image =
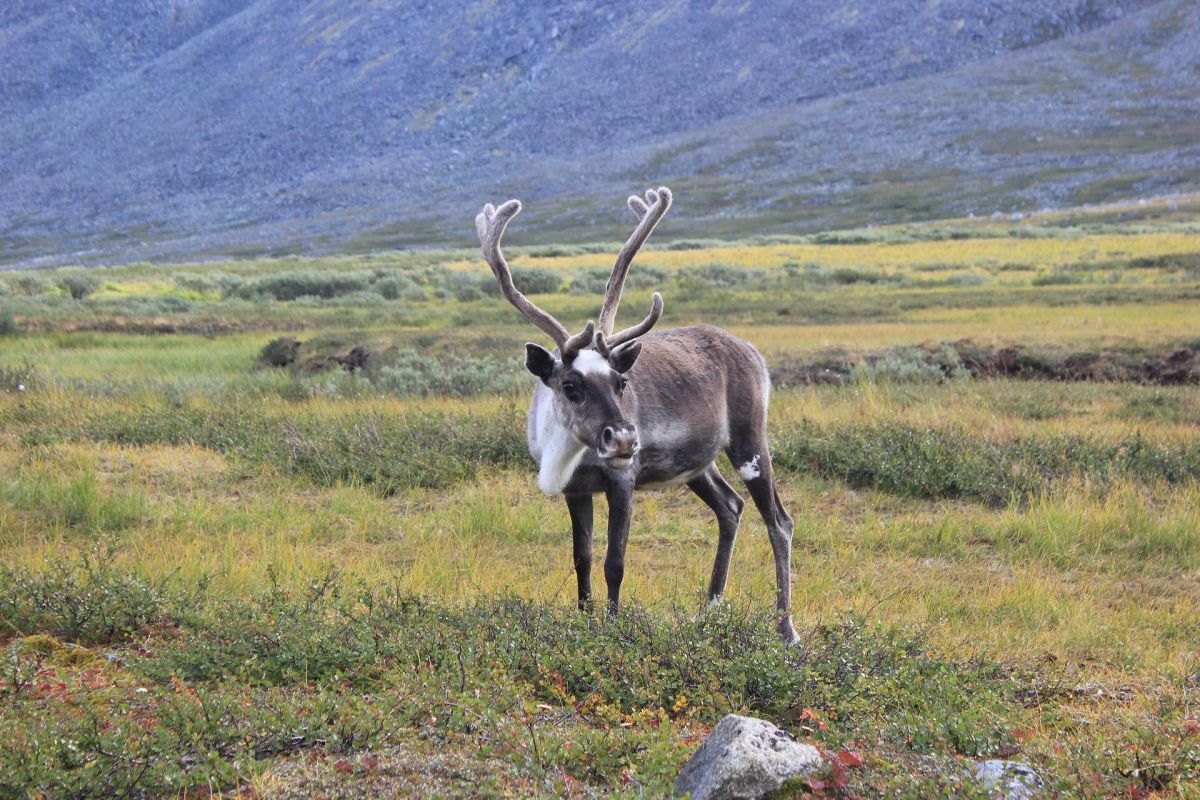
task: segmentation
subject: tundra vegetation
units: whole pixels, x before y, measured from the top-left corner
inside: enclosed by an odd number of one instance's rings
[[[1060,797],[1197,797],[1200,786],[1200,217],[1185,198],[1176,203],[1035,216],[1018,223],[976,220],[737,241],[667,241],[645,247],[625,289],[628,308],[648,308],[652,287],[667,300],[661,328],[711,321],[756,344],[774,371],[769,431],[781,493],[795,520],[792,608],[801,643],[785,649],[773,631],[774,569],[762,522],[747,515],[737,543],[726,604],[699,615],[716,538],[709,511],[683,488],[641,494],[631,529],[622,615],[576,611],[566,508],[537,491],[523,431],[531,379],[519,362],[529,325],[500,298],[476,249],[0,273],[0,796],[492,796],[661,796],[705,733],[728,711],[764,716],[829,753],[827,772],[789,790],[797,795],[934,797],[978,795],[965,767],[983,757],[1014,757],[1034,765]],[[515,230],[507,248],[517,284],[573,330],[597,312],[596,288],[616,249],[607,245],[526,247]]]

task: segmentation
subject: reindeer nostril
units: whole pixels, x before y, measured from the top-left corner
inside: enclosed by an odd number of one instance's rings
[[[612,444],[614,440],[614,433],[612,428],[606,427],[602,432],[601,440],[603,444],[607,446]]]

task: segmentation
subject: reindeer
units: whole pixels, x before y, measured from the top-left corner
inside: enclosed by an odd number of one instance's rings
[[[722,600],[744,501],[722,476],[714,461],[724,451],[747,487],[765,523],[773,552],[777,585],[778,632],[786,644],[797,640],[790,616],[790,559],[793,522],[779,500],[766,431],[770,384],[767,364],[751,344],[708,324],[650,332],[663,313],[662,295],[654,292],[649,314],[639,323],[614,334],[612,329],[631,261],[673,202],[671,193],[665,186],[627,200],[639,222],[617,256],[597,324],[591,321],[575,336],[517,289],[499,244],[508,224],[522,209],[515,198],[497,208],[488,203],[475,220],[484,256],[505,298],[557,345],[553,351],[532,342],[525,345],[527,369],[538,378],[527,420],[528,449],[538,465],[537,486],[548,495],[563,494],[571,516],[574,564],[580,610],[590,610],[594,494],[604,493],[609,508],[607,553],[604,562],[609,612],[617,612],[635,490],[685,484],[714,511],[718,525],[718,545],[707,594],[710,605]]]

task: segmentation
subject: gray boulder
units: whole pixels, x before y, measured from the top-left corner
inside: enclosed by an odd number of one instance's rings
[[[789,778],[811,775],[824,765],[816,748],[796,741],[790,734],[763,720],[737,715],[726,715],[679,773],[674,788],[680,794],[690,793],[691,800],[731,800],[735,798],[757,798],[776,790]]]
[[[1043,786],[1043,780],[1027,763],[997,759],[993,759],[980,762],[975,765],[975,777],[981,787],[996,797],[1005,800],[1031,800]]]

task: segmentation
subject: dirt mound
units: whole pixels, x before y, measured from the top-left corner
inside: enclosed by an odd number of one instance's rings
[[[1102,382],[1134,382],[1153,385],[1200,384],[1200,347],[1195,343],[1185,346],[1175,345],[1153,348],[1132,346],[1106,348],[1095,351],[1067,351],[1052,345],[1009,344],[997,346],[980,344],[968,339],[905,347],[855,351],[832,349],[805,354],[773,358],[772,379],[777,386],[789,386],[845,383],[861,377],[898,374],[930,379],[968,375],[975,378],[994,379],[1004,378]]]

